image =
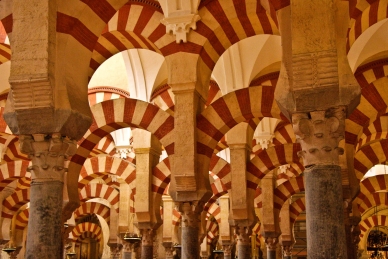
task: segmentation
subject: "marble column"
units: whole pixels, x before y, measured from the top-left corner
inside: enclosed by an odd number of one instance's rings
[[[345,107],[338,107],[322,111],[310,112],[310,114],[297,113],[293,115],[293,128],[298,140],[301,144],[302,150],[298,154],[304,159],[305,170],[304,174],[305,180],[306,206],[306,213],[308,216],[306,221],[307,231],[307,248],[309,257],[314,259],[347,258],[346,241],[344,223],[344,212],[341,173],[341,168],[339,165],[339,155],[343,154],[343,149],[338,146],[340,140],[344,137],[345,111]]]
[[[140,229],[142,237],[141,257],[142,259],[146,259],[153,258],[153,237],[154,237],[152,229]]]
[[[223,252],[224,252],[223,256],[225,256],[222,258],[227,259],[232,259],[232,247],[234,247],[230,244],[228,245],[222,245]]]
[[[274,237],[266,237],[265,240],[266,245],[267,249],[267,258],[270,259],[276,259],[276,253],[278,241],[278,238]]]
[[[62,226],[63,228],[62,215],[63,193],[65,166],[65,160],[70,156],[74,154],[76,150],[76,142],[67,138],[63,138],[60,133],[53,133],[52,135],[38,134],[20,136],[20,146],[22,152],[28,154],[33,164],[27,169],[31,171],[30,204],[30,215],[35,215],[29,218],[26,251],[26,258],[32,259],[37,258],[61,258],[62,254]]]
[[[198,259],[200,251],[199,237],[200,217],[200,212],[197,210],[203,207],[197,203],[199,202],[184,202],[180,204],[179,209],[181,213],[182,218],[181,219],[181,236],[182,248],[181,255],[182,253],[181,259]]]
[[[237,236],[237,238],[236,236],[237,242],[238,258],[241,259],[249,259],[250,257],[251,248],[250,243],[250,237],[251,231],[250,227],[238,226],[235,227],[235,232]]]
[[[292,252],[293,246],[289,246],[291,245],[287,246],[282,246],[283,254],[283,259],[292,259]]]

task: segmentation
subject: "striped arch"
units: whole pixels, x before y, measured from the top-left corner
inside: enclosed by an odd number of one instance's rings
[[[2,217],[12,219],[13,216],[19,209],[21,207],[30,201],[30,189],[23,189],[21,190],[15,191],[14,193],[3,200]]]
[[[359,210],[361,214],[361,215],[370,209],[377,206],[383,205],[388,206],[388,193],[384,192],[376,192],[378,193],[365,194],[361,194],[357,197],[356,201],[358,205]]]
[[[19,230],[24,230],[25,228],[28,224],[29,217],[29,213],[30,209],[28,208],[27,208],[18,213],[18,214],[15,219],[15,228]]]
[[[172,116],[153,105],[139,100],[123,98],[107,101],[97,104],[91,108],[95,120],[92,126],[84,136],[84,139],[77,150],[77,152],[72,158],[69,164],[68,184],[71,186],[78,185],[79,173],[90,152],[102,138],[111,132],[118,129],[132,126],[142,128],[151,132],[159,139],[169,155],[173,154],[174,145],[172,135],[174,124],[174,120]],[[68,206],[78,207],[78,194],[76,190],[68,188],[70,202]]]
[[[217,156],[218,155],[213,154],[210,160],[209,171],[221,180],[223,185],[226,189],[226,190],[230,190],[231,186],[231,178],[230,173],[231,169],[230,165],[227,161],[222,158]]]
[[[387,0],[383,0],[375,1],[368,6],[365,2],[371,2],[366,0],[358,2],[358,7],[362,6],[363,3],[367,6],[365,9],[361,8],[356,8],[360,11],[362,11],[362,13],[357,12],[353,12],[353,19],[355,20],[348,32],[347,50],[349,50],[358,38],[363,33],[370,27],[374,24],[388,17],[387,14],[387,10],[388,4]],[[357,17],[356,14],[360,14]]]
[[[163,84],[155,89],[152,94],[150,100],[150,102],[154,104],[154,105],[167,112],[171,115],[173,116],[174,114],[175,106],[174,99],[175,97],[172,91],[172,88],[167,84]]]
[[[388,94],[386,88],[387,83],[388,85],[388,77],[383,77],[366,86],[361,89],[361,99],[359,104],[346,121],[346,126],[345,139],[347,143],[355,145],[358,143],[360,135],[362,134],[364,128],[368,127],[370,123],[388,112]]]
[[[216,81],[212,80],[210,80],[209,85],[208,98],[206,102],[206,106],[208,106],[216,100],[223,96],[219,86],[218,85]]]
[[[280,122],[277,126],[274,132],[273,144],[276,145],[288,144],[292,143],[296,143],[296,139],[295,135],[293,131],[292,124],[287,122]]]
[[[130,98],[130,94],[126,91],[119,88],[107,86],[106,87],[100,86],[102,87],[97,87],[89,88],[88,91],[88,95],[89,105],[92,106],[98,103],[109,100],[121,98]]]
[[[363,88],[369,85],[380,78],[388,76],[388,59],[380,59],[368,63],[358,67],[354,74],[357,80],[361,87],[362,88]]]
[[[248,162],[247,167],[248,174],[247,185],[250,189],[256,190],[259,180],[263,178],[268,172],[282,165],[289,164],[295,164],[295,168],[300,167],[300,172],[304,172],[304,168],[300,159],[296,153],[301,150],[299,144],[285,144],[287,145],[274,146],[262,151]]]
[[[102,230],[100,226],[94,223],[88,222],[84,222],[76,225],[72,231],[73,241],[74,242],[79,242],[83,239],[88,238],[96,239],[94,240],[101,241],[102,239]]]
[[[268,117],[272,117],[281,119],[280,111],[274,99],[274,87],[266,86],[262,86],[260,87],[251,87],[238,90],[223,96],[206,108],[201,114],[197,116],[197,122],[198,136],[197,149],[199,154],[204,155],[210,158],[217,144],[228,131],[240,122],[248,121],[254,118]]]
[[[132,191],[135,187],[135,183],[136,173],[135,168],[132,164],[125,160],[119,158],[107,156],[100,156],[98,157],[88,158],[85,162],[80,172],[78,188],[81,189],[86,185],[92,180],[99,176],[104,175],[111,174],[119,176],[130,186]]]
[[[5,43],[0,43],[0,65],[8,61],[10,61],[11,57],[11,49],[10,45],[9,45]]]
[[[110,208],[106,206],[103,204],[95,202],[86,202],[81,205],[78,209],[74,211],[74,218],[76,221],[84,216],[88,214],[93,214],[100,215],[109,225],[110,219]]]
[[[115,13],[108,23],[104,32],[99,38],[94,48],[90,64],[89,76],[91,77],[98,67],[106,60],[117,53],[125,50],[135,48],[146,49],[160,53],[161,53],[159,49],[160,45],[157,41],[166,34],[165,27],[160,21],[164,18],[163,12],[159,6],[158,7],[134,2],[129,2]],[[175,40],[171,37],[170,41]]]
[[[1,191],[10,183],[17,179],[24,178],[24,177],[31,178],[31,174],[27,171],[30,161],[21,160],[17,160],[19,161],[14,161],[6,163],[0,165],[0,191]]]
[[[374,215],[372,216],[367,218],[362,221],[359,225],[361,231],[360,238],[363,238],[366,233],[372,228],[376,226],[386,226],[388,222],[388,217],[384,215]]]
[[[213,216],[215,220],[219,223],[221,222],[221,213],[220,215],[221,210],[219,206],[220,205],[218,205],[214,203],[209,207],[209,209],[207,211],[208,214]]]
[[[285,173],[282,173],[278,171],[277,178],[277,184],[279,185],[286,181],[290,180],[291,178],[296,177],[302,173],[302,169],[299,164],[292,163],[292,164],[287,165],[290,166],[286,169]]]
[[[388,175],[378,175],[371,177],[369,177],[361,181],[360,186],[360,191],[355,200],[356,204],[358,204],[360,212],[365,211],[373,205],[373,204],[380,205],[380,201],[383,205],[385,198],[382,194],[386,194],[388,183]]]
[[[173,210],[172,223],[172,225],[176,226],[180,226],[181,216],[182,215],[178,212],[180,211],[175,210],[177,209],[175,207]]]
[[[5,150],[4,156],[3,158],[6,162],[10,162],[18,160],[29,160],[28,155],[24,154],[20,151],[20,145],[19,138],[17,137],[13,137],[15,138],[10,137],[10,141],[5,143],[3,150]]]
[[[388,156],[388,139],[383,139],[379,141],[372,143],[369,145],[364,146],[355,154],[354,159],[354,167],[356,176],[360,181],[368,171],[372,167],[377,164],[380,164],[386,161]]]
[[[119,192],[115,189],[104,184],[89,184],[79,191],[79,199],[83,202],[85,202],[90,199],[95,198],[101,198],[106,200],[110,203],[112,208],[114,208],[118,213],[119,205]]]
[[[114,156],[116,153],[116,147],[113,138],[110,134],[108,134],[99,141],[93,149],[89,155],[89,159],[90,157],[94,157],[103,154],[107,154],[111,156]],[[127,160],[130,162],[134,160],[134,153],[133,156],[130,152],[130,154],[127,154]]]
[[[167,157],[156,165],[153,169],[152,190],[155,193],[162,195],[164,194],[170,182],[170,177],[171,173],[170,168],[170,162],[168,157]]]
[[[377,176],[369,177],[361,181],[360,186],[360,193],[366,194],[384,191],[388,191],[387,189],[388,183],[388,175],[375,175]]]
[[[377,118],[374,122],[370,124],[368,128],[364,128],[363,133],[360,138],[358,142],[358,144],[356,148],[356,152],[362,147],[376,140],[384,139],[388,138],[388,116],[384,115]]]
[[[226,140],[226,136],[224,135],[221,139],[217,144],[217,145],[214,150],[213,153],[216,154],[229,147]]]
[[[271,34],[278,35],[277,21],[272,19],[270,14],[268,14],[258,1],[249,0],[236,2],[232,0],[214,0],[200,6],[198,12],[202,19],[197,22],[197,29],[191,32],[191,36],[198,42],[204,42],[203,46],[198,46],[193,42],[192,50],[199,49],[200,63],[204,64],[209,70],[209,79],[211,70],[212,71],[220,56],[232,45],[248,37],[263,34]],[[165,55],[167,49],[171,55],[176,44],[170,44],[160,49]]]
[[[16,190],[18,190],[30,188],[31,178],[29,177],[22,177],[17,180],[17,185],[15,189]]]
[[[274,208],[275,212],[280,213],[280,211],[285,201],[293,195],[301,192],[305,190],[304,183],[304,178],[303,176],[299,176],[294,178],[293,178],[277,187],[274,191]]]
[[[219,234],[219,225],[216,219],[211,214],[207,214],[206,225],[207,240],[207,244],[210,245],[214,244],[213,242],[218,238]]]
[[[294,224],[296,220],[301,213],[306,210],[305,197],[302,197],[292,202],[291,206],[290,204],[290,210],[289,208],[290,214],[290,220],[291,224]]]

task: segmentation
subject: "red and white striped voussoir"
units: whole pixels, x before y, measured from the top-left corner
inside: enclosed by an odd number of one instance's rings
[[[358,151],[356,153],[354,157],[354,167],[356,176],[360,181],[368,171],[372,167],[377,164],[380,164],[388,160],[388,139],[383,139],[373,143],[369,145],[364,146]]]
[[[169,155],[173,154],[174,147],[173,138],[173,134],[174,120],[172,116],[153,105],[139,100],[124,98],[111,100],[96,104],[96,105],[91,108],[94,118],[95,123],[88,132],[84,135],[84,139],[78,148],[77,153],[73,156],[69,165],[69,171],[75,172],[80,171],[83,164],[90,152],[102,138],[111,132],[118,129],[128,127],[138,127],[149,131],[155,135],[160,141]]]
[[[87,237],[95,239],[98,241],[101,241],[102,237],[102,231],[101,227],[94,223],[88,222],[82,222],[84,223],[77,224],[72,231],[73,241],[73,242],[78,240],[80,237],[87,238]],[[83,234],[88,232],[90,233],[89,236],[83,236]]]
[[[388,217],[384,215],[373,215],[369,217],[360,222],[359,226],[361,231],[360,237],[363,238],[363,237],[367,231],[376,226],[386,226],[388,222]]]
[[[361,215],[370,209],[375,207],[376,206],[388,206],[388,196],[386,192],[376,192],[378,193],[373,193],[365,195],[360,193],[355,202],[357,202],[359,211],[360,211]]]
[[[10,45],[4,43],[0,43],[0,65],[8,61],[10,61],[11,57],[11,49]]]
[[[271,117],[281,119],[281,113],[274,99],[274,92],[275,88],[271,86],[260,86],[258,87],[251,87],[238,90],[225,95],[214,102],[204,110],[201,114],[197,116],[198,142],[198,151],[200,154],[208,156],[210,158],[214,150],[218,143],[227,132],[236,125],[241,122],[248,121],[254,118]]]
[[[286,145],[275,146],[271,147],[260,152],[248,162],[247,167],[248,174],[247,185],[249,188],[256,189],[260,179],[261,179],[270,171],[282,165],[289,164],[297,164],[301,169],[302,172],[304,169],[300,158],[298,157],[297,152],[301,150],[300,145],[298,144],[284,144]]]
[[[388,116],[381,116],[376,119],[372,124],[371,122],[368,128],[364,128],[363,133],[360,137],[358,143],[356,147],[356,152],[365,145],[370,144],[370,142],[374,142],[375,140],[386,139],[388,138]]]
[[[385,0],[373,1],[370,5],[371,1],[361,0],[357,5],[358,8],[352,13],[352,25],[349,29],[348,34],[347,50],[349,51],[357,39],[369,28],[373,25],[382,20],[388,17],[388,2]]]
[[[349,117],[345,122],[345,139],[347,143],[355,145],[359,142],[359,138],[363,132],[365,128],[368,128],[371,122],[375,121],[378,117],[388,112],[388,100],[386,97],[386,86],[388,83],[388,77],[383,77],[379,79],[361,89],[361,99],[359,104]]]
[[[156,165],[153,169],[152,186],[152,192],[162,195],[164,194],[166,189],[170,182],[170,177],[171,173],[170,168],[170,164],[169,157],[167,157]]]
[[[15,219],[15,228],[20,230],[24,230],[27,225],[28,225],[29,217],[29,213],[30,209],[28,208],[25,209],[19,213],[17,215]]]
[[[6,163],[0,165],[0,191],[4,189],[8,184],[15,180],[19,178],[25,178],[23,177],[31,178],[31,173],[26,171],[31,161],[19,160],[18,161],[14,161]]]
[[[302,197],[292,202],[289,209],[290,213],[290,220],[291,224],[294,224],[296,220],[301,213],[306,210],[305,197]]]
[[[2,217],[7,218],[12,218],[13,216],[19,209],[21,207],[30,201],[30,189],[24,189],[16,191],[5,199],[3,200]]]
[[[110,208],[103,204],[95,202],[86,202],[88,203],[84,203],[78,208],[74,211],[74,219],[76,220],[88,214],[93,214],[100,215],[109,225],[110,217]]]
[[[118,213],[119,207],[119,193],[116,189],[104,184],[102,184],[96,183],[98,184],[92,183],[94,184],[89,184],[84,187],[84,188],[80,190],[79,195],[79,199],[84,202],[85,202],[90,199],[97,198],[101,198],[106,200],[110,203],[111,207],[112,208],[116,210]]]
[[[284,203],[293,195],[304,191],[305,190],[304,181],[304,177],[302,176],[297,176],[299,177],[291,178],[289,181],[285,182],[277,187],[274,191],[274,205],[275,213],[280,213],[280,211]]]
[[[119,158],[107,156],[100,156],[98,157],[88,158],[85,162],[81,170],[79,178],[79,183],[78,188],[81,189],[92,180],[97,177],[98,177],[98,173],[103,174],[111,174],[119,176],[129,185],[131,189],[135,188],[136,169],[132,164],[125,160]]]

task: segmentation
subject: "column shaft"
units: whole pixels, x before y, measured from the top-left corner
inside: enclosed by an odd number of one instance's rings
[[[153,246],[147,246],[143,245],[142,247],[141,256],[142,259],[149,259],[153,258]]]
[[[271,250],[267,249],[267,258],[270,259],[276,259],[276,250]]]
[[[182,259],[198,259],[200,250],[199,251],[200,246],[198,238],[199,236],[199,227],[197,226],[182,226],[182,232],[181,236],[182,246]]]
[[[30,215],[34,215],[29,218],[27,240],[26,259],[61,258],[62,252],[61,228],[62,226],[62,212],[63,182],[57,181],[32,181],[30,189]]]
[[[307,249],[309,254],[309,258],[320,259],[328,259],[347,258],[345,232],[344,226],[341,177],[341,170],[340,166],[334,165],[316,165],[306,169],[305,174],[306,207],[307,219]]]
[[[132,252],[128,252],[127,251],[123,252],[123,259],[132,259]]]
[[[237,244],[238,254],[238,258],[244,259],[248,259],[252,258],[250,256],[250,248],[251,250],[250,244],[243,243]]]

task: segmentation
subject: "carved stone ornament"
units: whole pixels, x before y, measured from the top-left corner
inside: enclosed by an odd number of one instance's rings
[[[153,237],[154,237],[153,233],[153,229],[143,229],[141,230],[142,240],[142,246],[153,246]]]
[[[198,228],[200,223],[200,209],[201,207],[197,201],[193,202],[183,202],[179,204],[179,210],[181,214],[181,221],[182,227],[187,227]]]
[[[232,245],[222,245],[223,253],[224,251],[224,256],[230,256],[231,254],[232,249]]]
[[[131,244],[127,242],[125,242],[123,248],[124,252],[131,252],[132,250],[132,244]]]
[[[77,148],[76,141],[66,137],[62,137],[60,133],[54,133],[50,135],[41,134],[25,135],[20,135],[20,149],[23,153],[27,154],[32,161],[32,165],[28,169],[31,173],[32,181],[47,180],[58,180],[63,181],[63,175],[66,170],[64,162],[71,156],[75,154]]]
[[[292,252],[293,246],[289,245],[285,245],[287,246],[283,246],[283,253],[285,257],[289,256],[288,257],[292,256]]]
[[[169,246],[165,247],[165,252],[166,258],[173,258],[173,256],[174,248],[172,246]]]
[[[292,115],[293,130],[294,130],[297,140],[301,145],[302,150],[298,152],[299,157],[303,157],[304,166],[306,167],[314,165],[339,165],[339,155],[343,155],[344,149],[338,146],[340,141],[344,138],[345,122],[346,108],[342,106],[340,107],[334,108],[324,111],[316,111],[308,113],[296,113]]]
[[[235,233],[237,237],[236,236],[237,242],[237,243],[241,245],[242,244],[250,244],[250,237],[249,237],[251,233],[251,228],[249,227],[240,226],[236,226],[235,229]]]
[[[266,245],[268,250],[272,251],[276,251],[278,242],[278,238],[274,237],[266,237],[265,240]]]
[[[187,43],[187,35],[191,29],[196,30],[196,22],[200,20],[200,17],[197,13],[198,6],[200,1],[198,0],[173,0],[175,1],[167,0],[158,0],[162,8],[165,17],[160,22],[166,26],[166,33],[173,33],[176,37],[176,43],[180,43],[182,41]]]

